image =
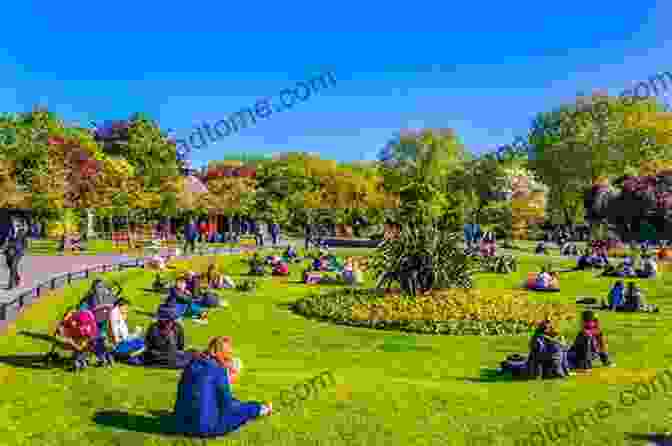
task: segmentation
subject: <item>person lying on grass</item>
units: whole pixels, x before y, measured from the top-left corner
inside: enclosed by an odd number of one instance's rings
[[[142,356],[135,356],[128,361],[133,364],[151,366],[180,369],[185,367],[193,358],[193,352],[184,352],[185,344],[184,328],[177,321],[178,317],[173,307],[165,304],[159,307],[157,317],[157,321],[150,326],[145,337],[145,350]]]
[[[207,351],[196,355],[184,370],[179,382],[174,410],[175,432],[182,435],[201,437],[218,437],[237,430],[249,421],[262,416],[270,415],[272,411],[272,403],[242,402],[233,397],[231,386],[237,379],[238,373],[232,359],[232,343],[230,337],[217,337],[210,341]]]
[[[117,361],[126,361],[130,358],[143,352],[145,348],[145,342],[142,336],[142,329],[138,326],[134,335],[130,335],[127,323],[128,311],[130,303],[125,298],[120,298],[115,303],[110,315],[109,323],[110,325],[110,338],[114,346],[112,353]]]
[[[174,308],[178,318],[187,317],[191,318],[196,322],[204,324],[207,323],[207,314],[204,310],[201,305],[194,301],[193,297],[187,288],[187,278],[182,276],[176,279],[175,287],[172,287],[164,304]]]

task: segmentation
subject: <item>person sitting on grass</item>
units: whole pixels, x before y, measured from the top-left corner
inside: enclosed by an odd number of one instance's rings
[[[611,362],[607,349],[607,342],[606,337],[602,331],[598,320],[592,311],[587,310],[582,313],[582,328],[577,337],[571,351],[570,356],[575,364],[577,371],[590,371],[592,368],[592,361],[596,353],[604,366],[614,367],[616,365]]]
[[[126,361],[132,357],[144,352],[144,339],[142,336],[142,329],[138,326],[134,335],[130,335],[127,323],[128,311],[130,303],[125,298],[120,298],[115,303],[110,315],[110,329],[109,331],[111,340],[114,346],[112,353],[117,360]]]
[[[221,307],[229,306],[226,301],[220,299],[218,295],[208,290],[208,287],[202,287],[201,282],[201,276],[197,276],[193,278],[193,290],[191,293],[193,297],[192,302],[200,307],[206,308]],[[206,286],[208,283],[206,280]]]
[[[211,264],[208,268],[205,278],[207,283],[209,284],[209,288],[216,289],[228,289],[235,288],[235,284],[233,282],[229,277],[224,275],[217,272],[215,264]]]
[[[648,254],[642,254],[642,268],[635,271],[638,277],[643,278],[655,278],[657,274],[657,266],[656,262],[652,256]]]
[[[266,272],[265,269],[265,262],[261,257],[258,252],[255,252],[253,256],[250,258],[249,263],[250,270],[248,274],[256,276],[264,276]]]
[[[182,435],[206,438],[221,436],[237,430],[246,423],[258,417],[270,415],[272,411],[272,403],[242,402],[232,396],[232,385],[236,380],[237,373],[232,365],[231,356],[232,352],[231,339],[227,337],[217,337],[210,341],[207,351],[196,355],[184,370],[179,382],[174,410],[175,432]]]
[[[528,358],[528,377],[534,379],[539,377],[548,378],[563,378],[569,375],[569,366],[566,357],[566,347],[559,336],[559,333],[551,321],[547,319],[539,324],[534,333],[530,342],[530,354]]]
[[[629,282],[625,296],[624,310],[627,311],[637,312],[644,305],[644,301],[642,293],[640,288],[633,282]]]
[[[175,286],[170,289],[168,297],[165,302],[165,304],[174,308],[178,318],[185,317],[193,318],[195,322],[204,324],[207,323],[207,314],[199,304],[193,300],[193,295],[187,290],[187,278],[182,276],[177,278]]]
[[[100,278],[97,278],[92,282],[91,287],[80,304],[80,310],[92,310],[101,305],[112,305],[116,301],[116,297]]]
[[[164,304],[159,307],[157,317],[157,321],[150,326],[145,337],[145,351],[141,358],[138,356],[135,362],[149,366],[153,366],[178,369],[183,368],[190,362],[193,357],[193,352],[184,352],[185,344],[184,329],[177,321],[178,317],[173,306]]]
[[[623,280],[618,280],[611,289],[608,296],[608,305],[602,305],[606,308],[613,311],[623,307],[624,303],[624,294],[625,288]]]
[[[277,276],[288,276],[289,274],[289,268],[287,263],[283,262],[278,262],[273,266],[272,275]]]
[[[298,254],[296,250],[292,245],[288,245],[288,246],[284,254],[284,255],[288,260],[292,261],[298,259]]]

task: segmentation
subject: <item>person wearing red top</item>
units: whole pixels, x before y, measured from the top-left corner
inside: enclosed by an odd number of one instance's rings
[[[577,370],[588,370],[592,369],[593,354],[597,354],[604,366],[614,367],[615,366],[611,361],[608,354],[606,337],[603,333],[600,326],[599,321],[592,311],[584,311],[582,315],[583,323],[582,329],[576,339],[573,349],[576,355],[576,366]]]
[[[201,240],[199,241],[203,242],[207,240],[208,225],[207,224],[205,221],[201,221],[201,222],[199,226],[199,230],[201,238]]]

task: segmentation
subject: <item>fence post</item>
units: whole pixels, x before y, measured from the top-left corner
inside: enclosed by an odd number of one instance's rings
[[[89,269],[87,269],[89,268],[85,269],[85,278],[89,278]]]
[[[72,280],[72,273],[68,272],[67,275],[67,283],[70,284],[71,284]]]
[[[51,280],[51,288],[53,291],[56,287],[56,280],[57,279],[53,278]]]

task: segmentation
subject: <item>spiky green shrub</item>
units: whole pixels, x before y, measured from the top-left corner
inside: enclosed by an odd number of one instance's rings
[[[412,256],[428,256],[432,259],[433,275],[433,288],[471,288],[473,284],[472,275],[479,270],[478,263],[465,253],[461,245],[461,233],[442,231],[436,225],[414,226],[407,225],[401,231],[398,237],[386,240],[378,247],[369,264],[370,270],[377,276],[387,271],[398,271],[404,258]]]

